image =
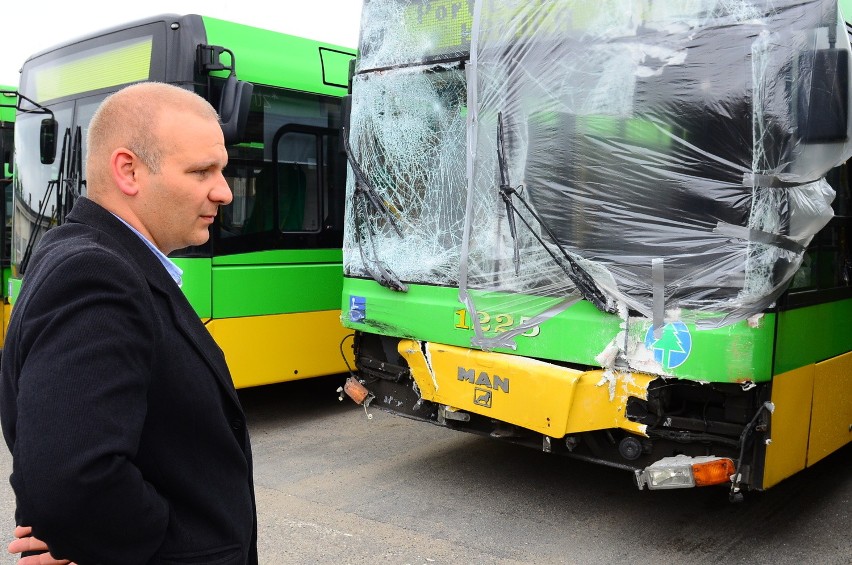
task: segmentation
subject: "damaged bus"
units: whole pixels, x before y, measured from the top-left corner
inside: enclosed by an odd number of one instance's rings
[[[347,93],[350,61],[355,57],[355,50],[203,16],[167,14],[129,23],[86,36],[33,55],[23,65],[20,87],[21,101],[17,115],[12,278],[12,292],[26,282],[26,266],[33,249],[46,230],[62,222],[78,197],[86,193],[85,144],[89,120],[103,98],[125,85],[148,80],[176,84],[199,93],[219,109],[230,162],[224,172],[234,196],[231,205],[221,208],[207,244],[175,252],[172,257],[183,271],[182,289],[225,355],[237,388],[346,372],[339,345],[349,332],[340,325],[341,261],[346,163],[339,146],[342,97]]]
[[[849,110],[850,43],[836,0],[623,0],[541,2],[368,0],[364,3],[358,56],[352,78],[351,111],[344,138],[350,164],[344,249],[343,322],[355,332],[356,372],[342,388],[355,402],[404,416],[625,470],[641,490],[726,485],[734,501],[750,490],[765,490],[852,441],[852,206],[847,161],[852,153]]]

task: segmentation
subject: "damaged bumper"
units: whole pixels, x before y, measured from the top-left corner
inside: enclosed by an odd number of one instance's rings
[[[633,372],[566,366],[520,356],[369,334],[356,334],[356,359],[359,375],[341,389],[359,404],[461,431],[479,434],[632,472],[639,488],[652,490],[725,484],[760,489],[764,443],[756,440],[765,431],[769,412],[760,410],[761,399],[767,388],[762,385],[706,384]]]

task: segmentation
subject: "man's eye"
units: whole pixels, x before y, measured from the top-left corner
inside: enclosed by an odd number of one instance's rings
[[[202,178],[206,178],[209,174],[209,170],[204,169],[206,170],[200,170],[194,171],[195,174]]]

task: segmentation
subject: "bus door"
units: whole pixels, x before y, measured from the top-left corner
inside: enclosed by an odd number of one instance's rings
[[[208,328],[227,355],[237,387],[337,373],[346,370],[337,347],[347,333],[339,322],[339,302],[342,289],[342,245],[345,163],[339,150],[340,99],[256,84],[244,142],[229,148],[229,164],[224,173],[233,191],[233,202],[221,211],[218,226],[214,229],[209,314]]]

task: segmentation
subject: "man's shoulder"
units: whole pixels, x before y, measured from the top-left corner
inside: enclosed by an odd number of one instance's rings
[[[126,261],[126,255],[122,253],[120,247],[116,241],[101,229],[80,223],[66,223],[48,231],[43,237],[34,253],[33,262],[37,263],[46,260],[61,260],[71,257],[89,254],[112,256]]]
[[[34,253],[24,278],[24,288],[33,280],[52,278],[58,284],[77,282],[82,278],[97,279],[103,277],[135,278],[144,279],[138,266],[124,248],[110,236],[101,230],[85,224],[67,223],[50,230],[45,234]]]

